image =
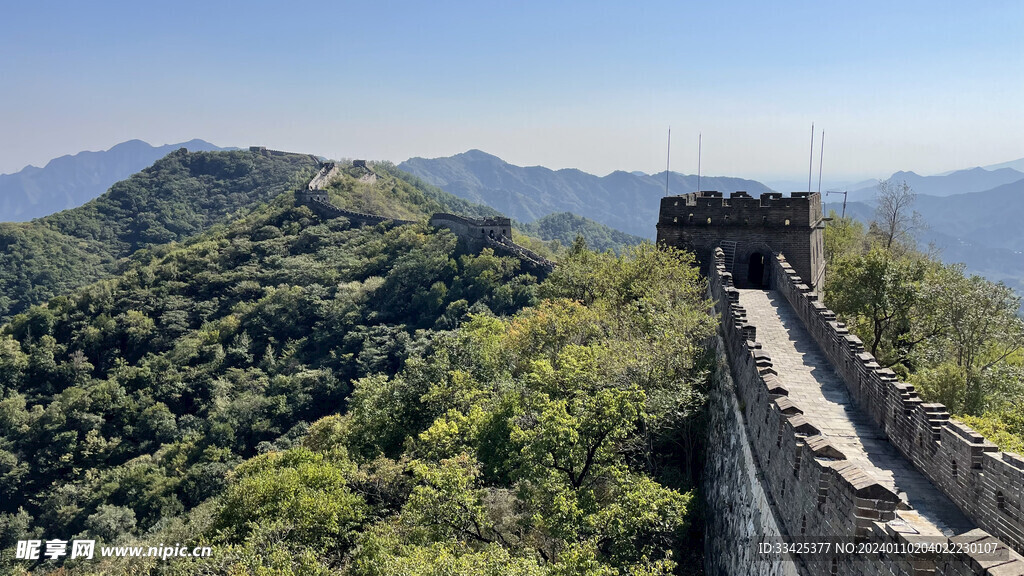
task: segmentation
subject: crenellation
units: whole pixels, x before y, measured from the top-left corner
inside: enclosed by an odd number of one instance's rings
[[[803,411],[797,406],[787,397],[783,396],[784,397],[774,398],[773,401],[778,410],[787,415],[803,414]]]
[[[780,512],[783,525],[801,526],[800,530],[824,537],[856,539],[865,537],[872,522],[880,518],[891,518],[899,498],[870,478],[857,466],[845,461],[845,456],[821,435],[820,429],[807,419],[798,405],[787,397],[788,392],[778,378],[770,356],[742,333],[755,327],[734,320],[745,315],[731,309],[733,298],[725,296],[726,291],[713,289],[718,294],[723,314],[735,321],[722,324],[730,356],[741,362],[733,365],[738,397],[746,405],[747,426],[751,427],[755,458],[763,470],[768,490],[779,501],[785,501],[792,514]],[[754,390],[767,390],[769,402],[757,401],[764,395]]]

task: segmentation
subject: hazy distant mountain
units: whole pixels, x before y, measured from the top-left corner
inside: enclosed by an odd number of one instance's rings
[[[970,169],[957,171],[943,175],[921,176],[913,172],[896,172],[889,178],[897,182],[906,181],[917,194],[942,197],[984,191],[1024,179],[1024,173],[1007,167],[990,170],[978,167]],[[851,190],[850,197],[862,200],[874,197],[877,192],[876,185],[869,184],[865,187]]]
[[[843,180],[830,181],[826,180],[821,184],[821,189],[823,196],[827,190],[836,190],[840,191],[847,190],[855,190],[877,184],[877,180],[866,180],[854,182]],[[796,191],[806,191],[808,187],[808,183],[806,179],[801,180],[765,180],[764,183],[775,191],[786,194]],[[816,191],[818,190],[817,180],[812,182],[812,189]]]
[[[1017,181],[980,192],[954,195],[942,198],[918,195],[914,207],[927,221],[931,229],[953,237],[968,239],[980,244],[1024,252],[1024,229],[1021,225],[1021,220],[1024,215],[1024,178]],[[1024,275],[1024,266],[1018,269]]]
[[[541,166],[521,167],[509,164],[497,157],[478,150],[472,150],[451,157],[434,159],[414,158],[400,164],[399,168],[462,198],[488,205],[520,221],[531,222],[551,213],[569,212],[586,217],[621,231],[647,238],[654,238],[660,200],[665,194],[665,173],[649,175],[619,171],[600,177],[574,169],[552,170]],[[772,190],[760,182],[736,178],[702,176],[701,189],[728,192],[743,190],[755,195]],[[669,194],[679,194],[696,191],[698,176],[673,173],[669,177]]]
[[[1020,172],[1024,172],[1024,157],[1019,159],[1010,161],[986,166],[982,167],[988,170],[995,170],[1003,168],[1010,168],[1016,170]]]
[[[948,263],[963,262],[971,273],[979,274],[993,281],[1003,281],[1024,295],[1024,228],[1019,224],[1024,212],[1024,179],[1002,185],[989,190],[941,197],[918,194],[913,207],[922,216],[928,227],[918,234],[919,243],[924,247],[931,244],[939,249],[942,260]],[[874,215],[874,205],[870,202],[853,201],[847,204],[846,214],[864,222],[870,221]],[[828,202],[825,209],[840,212],[842,202]]]
[[[921,215],[928,227],[921,235],[921,239],[925,244],[930,240],[943,239],[942,244],[951,246],[969,244],[990,248],[1004,249],[1024,253],[1024,230],[1019,223],[1024,213],[1024,179],[986,191],[942,197],[918,195],[912,208]],[[874,202],[851,201],[847,204],[846,215],[867,222],[874,218]],[[842,202],[832,201],[827,203],[825,209],[841,212]],[[1018,270],[1024,275],[1024,266]]]
[[[141,140],[132,140],[118,144],[106,151],[86,151],[53,159],[42,168],[29,166],[14,174],[0,175],[0,221],[25,221],[82,205],[106,192],[110,186],[151,165],[157,160],[173,151],[184,147],[191,151],[211,151],[226,150],[202,140],[195,139],[187,142],[154,147]]]

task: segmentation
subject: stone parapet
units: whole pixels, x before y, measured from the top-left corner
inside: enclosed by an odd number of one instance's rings
[[[327,201],[316,199],[307,199],[302,203],[308,206],[315,212],[322,217],[327,218],[334,218],[343,217],[357,224],[364,225],[374,225],[382,223],[390,223],[394,225],[401,225],[414,223],[412,221],[393,218],[379,215],[356,212],[339,208]]]
[[[923,402],[912,385],[899,381],[891,370],[879,366],[875,358],[864,350],[863,343],[822,303],[781,254],[772,257],[772,286],[787,300],[860,407],[886,435],[890,443],[978,526],[1020,554],[1024,549],[1024,525],[1021,512],[1021,498],[1024,493],[1024,458],[1017,454],[998,451],[997,447],[966,425],[951,418],[944,405]],[[1005,574],[1024,574],[1024,563],[1017,568]]]
[[[964,535],[945,537],[927,523],[917,521],[916,511],[845,456],[791,398],[770,357],[757,341],[757,327],[750,324],[725,262],[724,252],[716,251],[708,274],[711,292],[721,319],[721,330],[736,395],[746,425],[745,436],[759,471],[760,485],[773,510],[779,533],[790,543],[811,541],[873,546],[906,547],[922,541],[955,545],[959,538],[992,538],[985,530],[975,530]],[[963,426],[953,423],[936,407],[915,402],[912,387],[898,382],[863,354],[863,348],[813,295],[782,258],[773,257],[773,282],[789,301],[816,340],[827,334],[830,340],[820,345],[844,380],[852,373],[865,380],[852,394],[860,402],[860,398],[886,399],[880,408],[866,410],[873,416],[882,416],[887,434],[895,428],[916,441],[915,431],[931,430],[938,425],[938,431],[921,440],[922,448],[910,451],[912,459],[935,450],[929,461],[935,467],[945,457],[963,459],[956,483],[973,486],[983,495],[1002,489],[1004,506],[1008,501],[1006,493],[1015,485],[1014,499],[1020,497],[1019,457],[1003,455]],[[1024,574],[1024,559],[1004,546],[997,554],[912,555],[895,553],[870,555],[858,554],[795,555],[794,564],[804,574],[905,574],[909,575]],[[1017,545],[991,528],[985,528],[1013,547]],[[998,472],[998,479],[983,477],[986,471]],[[915,427],[897,418],[920,421]],[[749,573],[767,573],[754,565]],[[981,524],[977,525],[1001,528],[1000,523]]]

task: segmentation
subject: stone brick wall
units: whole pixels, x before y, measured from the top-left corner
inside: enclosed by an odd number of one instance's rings
[[[320,170],[318,172],[310,181],[307,186],[307,191],[314,191],[323,190],[329,182],[332,179],[340,172],[340,168],[334,163],[328,163],[321,166]]]
[[[250,146],[249,151],[255,154],[267,157],[276,156],[306,156],[316,165],[322,164],[321,160],[318,156],[311,154],[306,154],[289,152],[274,150],[270,150],[262,146]]]
[[[522,263],[525,268],[529,268],[531,271],[545,275],[553,271],[555,267],[555,263],[526,248],[515,243],[508,236],[485,236],[485,242],[486,246],[491,247],[496,253],[508,255],[518,258]]]
[[[316,189],[307,189],[296,192],[297,201],[301,204],[308,204],[312,202],[316,202],[329,203],[329,198],[326,190]]]
[[[914,512],[895,493],[870,478],[831,443],[789,398],[786,386],[779,378],[771,359],[756,341],[757,329],[748,322],[721,250],[715,251],[709,274],[710,289],[721,319],[721,334],[744,427],[743,436],[758,472],[759,484],[767,505],[758,504],[755,489],[748,489],[742,475],[725,473],[722,482],[739,482],[738,486],[715,486],[710,496],[716,507],[711,511],[713,528],[707,536],[718,539],[707,547],[719,554],[749,546],[744,534],[769,541],[777,533],[788,542],[867,543],[909,545],[921,536],[913,527]],[[1002,545],[1000,555],[955,554],[938,557],[915,557],[904,554],[885,554],[867,557],[860,554],[798,555],[793,558],[776,558],[773,565],[788,564],[802,574],[819,575],[851,574],[952,575],[981,574],[1024,575],[1024,559]],[[784,259],[773,257],[773,279],[804,320],[817,318],[832,329],[839,347],[849,346],[849,338],[822,307],[818,308],[811,289],[800,282]],[[751,508],[771,510],[777,529],[743,530],[740,524],[752,522],[742,511]],[[709,557],[706,564],[712,574],[766,573],[754,562],[741,567]],[[751,493],[740,513],[717,506],[726,500],[715,495],[728,490]],[[980,529],[944,541],[977,541],[992,537]],[[734,442],[735,431],[724,437],[712,437],[711,444]],[[863,361],[852,351],[829,360]],[[808,322],[808,330],[818,338],[817,330],[827,330]],[[727,416],[712,416],[712,431],[721,429],[714,424]],[[722,402],[712,402],[713,411],[721,411]],[[836,363],[836,370],[843,374],[843,367]]]
[[[718,348],[719,365],[708,401],[708,432],[711,439],[705,462],[703,494],[708,512],[705,521],[705,571],[710,576],[753,575],[766,576],[807,574],[806,566],[798,570],[799,561],[792,556],[779,553],[763,554],[757,549],[761,542],[791,541],[777,519],[778,514],[761,481],[763,475],[751,447],[740,406],[733,392],[734,385],[726,359],[724,342],[720,337],[713,339]]]
[[[265,148],[267,147],[257,146],[250,146],[249,148],[250,152],[269,157],[272,156],[306,155],[304,154],[275,150]],[[314,158],[319,164],[319,159]]]
[[[880,367],[872,355],[864,351],[864,346],[809,289],[794,268],[781,255],[772,261],[774,287],[788,300],[861,407],[888,436],[889,441],[976,524],[1020,552],[1024,552],[1024,517],[1021,500],[1024,493],[1024,456],[998,451],[997,447],[966,425],[950,418],[944,405],[923,403],[912,385],[899,381],[891,370]]]
[[[496,217],[477,220],[447,213],[434,213],[429,221],[432,226],[449,228],[458,238],[466,250],[476,253],[486,247],[490,247],[497,253],[519,258],[525,267],[538,274],[547,274],[554,269],[555,264],[530,250],[512,242],[511,220],[506,217]]]

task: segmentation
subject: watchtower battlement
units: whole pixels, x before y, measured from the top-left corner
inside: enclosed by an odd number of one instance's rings
[[[738,287],[760,287],[769,285],[771,268],[769,258],[772,253],[782,253],[796,270],[817,290],[824,278],[824,256],[822,208],[820,194],[815,192],[794,192],[788,198],[779,193],[765,193],[756,198],[744,191],[732,192],[728,198],[718,191],[702,191],[681,195],[664,197],[661,202],[657,233],[657,242],[694,251],[703,271],[712,260],[715,248],[721,247],[725,255],[726,268],[733,276]]]
[[[511,220],[507,217],[490,217],[479,219],[472,219],[448,213],[434,213],[429,220],[430,226],[449,228],[458,238],[460,243],[469,251],[478,252],[487,246],[499,253],[510,254],[520,259],[524,266],[542,274],[550,273],[555,268],[555,263],[524,247],[513,242]]]
[[[820,218],[821,209],[819,193],[795,192],[788,198],[779,193],[762,193],[758,199],[743,191],[732,192],[727,199],[718,191],[704,191],[662,198],[658,229],[670,224],[728,226],[760,226],[765,227],[814,226]]]
[[[496,239],[507,238],[511,241],[512,233],[511,219],[507,217],[489,217],[481,219],[471,219],[448,213],[434,213],[430,219],[430,224],[435,227],[444,227],[451,230],[473,250],[478,250],[487,244],[486,239]]]

